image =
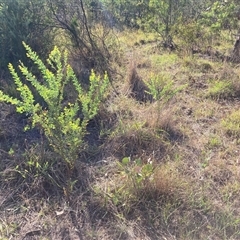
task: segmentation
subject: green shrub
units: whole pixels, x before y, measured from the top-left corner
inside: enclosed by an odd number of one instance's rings
[[[154,74],[150,79],[150,80],[145,82],[149,90],[148,93],[152,95],[153,99],[157,101],[158,100],[162,101],[164,103],[168,102],[174,95],[185,87],[186,86],[175,87],[174,84],[173,80],[169,78],[169,76],[162,74],[155,76]]]
[[[47,107],[43,107],[40,103],[37,102],[29,86],[22,81],[18,75],[12,64],[9,64],[9,69],[21,98],[21,99],[14,98],[0,91],[0,101],[6,102],[16,106],[16,111],[20,113],[26,113],[30,118],[33,127],[37,126],[43,131],[50,145],[53,149],[61,158],[67,166],[69,171],[71,171],[78,156],[79,151],[83,150],[84,146],[84,137],[86,133],[86,128],[89,120],[95,117],[99,110],[99,106],[108,86],[109,81],[106,73],[102,80],[92,71],[90,78],[90,85],[88,91],[84,91],[74,73],[71,67],[67,62],[67,52],[62,53],[56,46],[49,55],[47,62],[50,67],[48,69],[33,50],[23,42],[24,47],[27,51],[27,57],[33,61],[41,73],[43,80],[39,81],[21,61],[18,67],[25,78],[43,99]],[[67,103],[64,96],[66,85],[72,83],[77,93],[76,98]],[[80,120],[80,115],[82,116]]]

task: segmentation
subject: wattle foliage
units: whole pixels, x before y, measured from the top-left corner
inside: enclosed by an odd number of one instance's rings
[[[55,47],[47,59],[50,69],[45,65],[34,51],[27,45],[22,43],[27,51],[27,57],[32,60],[39,70],[43,78],[42,83],[29,70],[21,61],[19,67],[22,74],[42,98],[48,107],[45,107],[36,101],[33,93],[28,85],[23,83],[11,63],[9,65],[9,70],[14,79],[17,90],[20,94],[21,99],[17,99],[7,95],[0,91],[0,101],[6,102],[16,106],[16,111],[20,113],[25,113],[30,116],[32,127],[38,126],[44,133],[55,152],[59,154],[63,161],[68,165],[69,169],[72,169],[77,158],[78,152],[84,148],[84,143],[83,139],[86,133],[86,128],[89,120],[95,117],[98,112],[100,104],[106,92],[109,81],[106,73],[102,80],[92,71],[90,78],[90,86],[88,91],[84,91],[67,60],[67,52],[61,53],[59,49]],[[66,103],[64,97],[65,89],[67,84],[73,84],[77,93],[77,97],[71,102]],[[80,113],[82,116],[80,120]]]

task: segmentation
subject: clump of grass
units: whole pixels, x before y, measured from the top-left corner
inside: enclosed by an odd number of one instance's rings
[[[183,182],[175,170],[177,170],[170,164],[164,164],[160,167],[156,167],[154,160],[154,156],[152,155],[145,161],[140,158],[134,159],[129,157],[125,157],[118,163],[117,172],[111,179],[107,184],[109,185],[105,189],[105,197],[107,197],[106,202],[113,204],[120,209],[126,214],[133,210],[131,206],[137,206],[138,204],[142,204],[146,205],[148,201],[154,201],[158,199],[160,202],[165,203],[171,199],[173,199],[178,190],[182,186]],[[97,189],[100,189],[102,186],[98,183]],[[99,193],[103,193],[103,191],[98,191]]]
[[[207,145],[208,148],[210,149],[214,149],[220,147],[222,143],[220,137],[221,136],[215,135],[211,135],[209,138]]]
[[[208,91],[207,89],[206,97],[210,97],[210,98],[218,100],[221,99],[225,99],[234,97],[234,87],[232,81],[226,80],[211,80],[209,86]]]
[[[184,55],[184,57],[182,59],[182,65],[183,67],[190,68],[194,67],[194,63],[193,58],[192,56],[188,56]]]
[[[199,67],[200,71],[205,73],[209,72],[213,70],[213,68],[212,64],[208,61],[200,61],[199,63]]]
[[[151,198],[156,199],[159,197],[168,197],[173,196],[184,186],[185,182],[178,172],[177,169],[176,164],[169,162],[166,163],[161,165],[155,168],[154,171],[152,178],[152,181],[147,184],[142,191],[146,194],[147,198]]]
[[[29,145],[26,143],[25,150],[20,150],[15,147],[10,149],[4,163],[4,169],[1,173],[1,178],[0,178],[2,189],[16,189],[16,183],[18,187],[15,191],[15,195],[10,197],[15,200],[20,195],[27,198],[33,194],[40,196],[48,196],[52,194],[59,194],[62,190],[62,186],[65,186],[65,180],[63,172],[67,171],[66,170],[66,166],[60,163],[59,158],[54,153],[50,151],[44,143],[38,143]],[[6,201],[10,200],[7,197]]]
[[[184,56],[182,63],[183,67],[184,67],[188,68],[197,72],[206,73],[210,72],[214,70],[212,61],[201,59],[197,57]]]
[[[122,119],[118,124],[117,128],[113,132],[109,138],[109,142],[112,150],[111,149],[111,153],[119,157],[140,155],[145,151],[150,153],[157,149],[159,153],[161,151],[162,156],[165,151],[166,147],[166,143],[161,135],[157,135],[154,131],[149,130],[145,125],[145,120],[144,122],[140,121],[136,121],[126,120]]]
[[[235,181],[229,181],[228,183],[221,187],[223,188],[220,189],[222,197],[222,198],[225,203],[231,203],[236,204],[236,202],[235,202],[239,195],[240,191],[240,185],[239,181],[236,181],[238,179],[235,179]]]
[[[230,115],[224,118],[221,122],[221,124],[223,128],[229,136],[236,137],[238,140],[240,137],[240,110],[234,110]]]
[[[148,88],[146,84],[139,75],[137,71],[136,65],[133,61],[130,65],[128,74],[127,79],[127,84],[130,91],[130,96],[134,98],[138,101],[140,102],[144,102],[151,101],[152,99],[151,95],[148,92]]]

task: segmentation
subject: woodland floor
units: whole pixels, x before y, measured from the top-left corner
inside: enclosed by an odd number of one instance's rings
[[[70,196],[66,197],[63,191],[53,187],[47,180],[54,174],[58,175],[61,182],[61,166],[54,166],[48,175],[26,173],[18,173],[18,167],[27,159],[53,159],[51,149],[45,148],[44,139],[37,130],[22,131],[27,119],[14,113],[14,109],[4,104],[0,104],[0,165],[0,239],[26,239],[84,239],[127,239],[131,240],[164,239],[170,240],[179,239],[229,239],[240,239],[240,110],[240,65],[222,61],[213,55],[176,51],[172,52],[159,47],[157,41],[141,41],[132,36],[128,43],[120,39],[122,54],[120,73],[115,85],[119,95],[112,94],[105,103],[98,117],[89,124],[89,135],[86,139],[90,146],[87,153],[82,153],[75,175],[78,180]],[[165,79],[173,80],[174,87],[182,87],[171,100],[163,104],[153,101],[145,91],[144,81],[148,81],[153,74]],[[140,159],[147,167],[150,161],[154,168],[152,175],[153,183],[144,183],[137,189],[132,185],[137,167],[135,159]],[[125,157],[130,157],[133,163],[126,172],[119,163]],[[222,46],[221,51],[228,51]]]

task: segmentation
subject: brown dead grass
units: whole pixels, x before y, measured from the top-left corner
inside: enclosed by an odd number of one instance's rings
[[[137,71],[137,68],[136,63],[131,61],[129,64],[129,66],[126,83],[124,87],[127,90],[122,90],[124,91],[131,97],[135,99],[141,103],[152,101],[152,96],[146,92],[150,91],[148,89],[148,88],[141,77],[140,76]]]

